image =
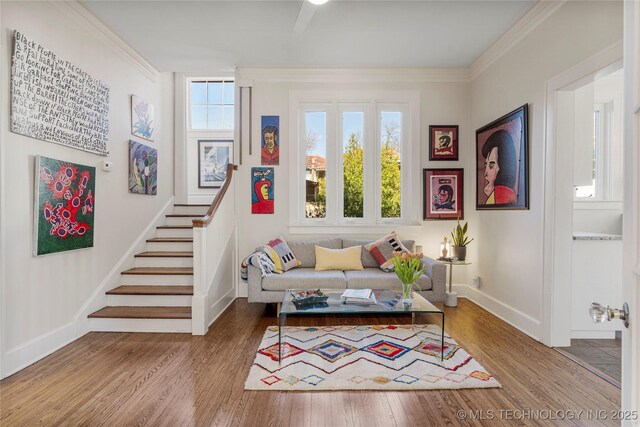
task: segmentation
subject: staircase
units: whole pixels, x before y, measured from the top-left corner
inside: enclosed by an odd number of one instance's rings
[[[121,285],[106,292],[108,305],[88,316],[92,331],[144,332],[192,332],[191,309],[193,290],[193,235],[192,220],[203,217],[210,205],[196,205],[174,204],[174,214],[166,215],[166,224],[156,228],[156,237],[146,240],[146,251],[134,255],[134,267],[121,272]]]

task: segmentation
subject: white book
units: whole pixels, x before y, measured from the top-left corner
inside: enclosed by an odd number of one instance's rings
[[[375,295],[371,289],[347,289],[341,296],[341,302],[344,303],[369,304],[375,304],[377,303]]]

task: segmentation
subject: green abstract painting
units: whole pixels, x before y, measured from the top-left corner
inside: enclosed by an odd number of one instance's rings
[[[36,156],[35,176],[34,255],[41,255],[85,248],[93,247],[95,194],[95,167],[87,166],[44,157]]]

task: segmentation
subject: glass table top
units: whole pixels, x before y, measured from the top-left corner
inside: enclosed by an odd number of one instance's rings
[[[412,293],[412,305],[404,305],[402,302],[402,292],[399,290],[373,290],[377,303],[368,305],[351,303],[342,303],[341,297],[345,289],[321,289],[322,293],[328,297],[327,302],[298,308],[292,302],[294,293],[300,292],[300,290],[286,290],[280,310],[280,314],[321,314],[372,313],[442,313],[439,309],[419,294],[415,292]]]

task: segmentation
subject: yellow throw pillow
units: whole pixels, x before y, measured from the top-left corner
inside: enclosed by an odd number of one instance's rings
[[[317,271],[330,270],[363,270],[363,267],[361,257],[362,246],[355,246],[343,249],[330,249],[315,245],[316,264],[314,269]]]

